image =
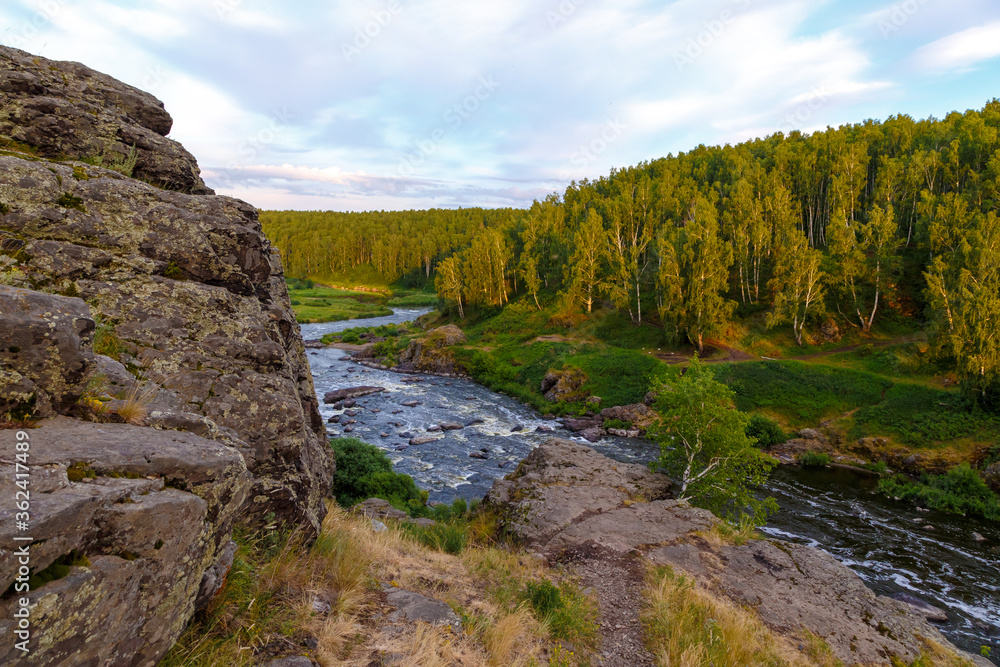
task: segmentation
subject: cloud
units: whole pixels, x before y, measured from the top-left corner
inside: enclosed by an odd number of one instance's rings
[[[915,64],[921,69],[933,71],[944,71],[965,68],[1000,55],[1000,21],[967,29],[947,36],[923,47],[917,51],[914,57]]]
[[[93,0],[84,7],[69,0],[44,0],[59,7],[26,39],[19,30],[33,21],[39,6],[29,0],[7,0],[0,13],[11,28],[0,41],[21,40],[25,49],[50,57],[76,60],[158,95],[176,120],[172,135],[198,157],[210,184],[264,206],[407,208],[423,206],[528,206],[533,198],[564,188],[570,178],[597,178],[609,170],[708,144],[735,142],[794,128],[807,131],[894,113],[943,114],[958,104],[947,85],[926,82],[927,67],[966,69],[1000,53],[1000,23],[975,24],[1000,19],[990,0],[955,0],[964,10],[948,12],[928,2],[889,39],[882,39],[875,23],[893,7],[874,12],[861,0],[515,0],[499,3],[470,3],[460,0],[365,0],[346,4],[312,0]],[[984,100],[996,94],[990,75],[963,75],[963,89]],[[897,66],[915,57],[926,63],[920,71]],[[484,95],[483,78],[499,84]]]

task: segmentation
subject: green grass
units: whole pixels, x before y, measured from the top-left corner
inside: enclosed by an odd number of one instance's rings
[[[716,367],[716,377],[735,391],[737,407],[744,412],[763,411],[780,416],[794,428],[817,426],[821,420],[841,415],[860,406],[875,405],[881,402],[885,393],[893,386],[891,381],[868,373],[799,362],[750,362],[735,364],[721,364]]]
[[[288,289],[296,319],[301,323],[316,323],[380,317],[391,315],[392,311],[386,306],[384,295],[373,293],[321,287]]]
[[[854,416],[855,423],[850,435],[855,438],[878,435],[891,435],[908,446],[923,448],[935,448],[957,440],[969,438],[981,441],[995,440],[1000,434],[1000,421],[997,416],[982,411],[955,392],[908,384],[897,384],[887,391],[884,400],[877,404],[863,406]]]
[[[799,460],[800,464],[806,467],[822,467],[828,465],[831,461],[829,454],[809,451],[800,455]]]

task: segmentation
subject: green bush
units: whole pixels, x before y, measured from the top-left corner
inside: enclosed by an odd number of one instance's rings
[[[631,428],[632,426],[631,422],[615,419],[609,419],[604,421],[603,426],[606,429],[627,430]]]
[[[547,617],[559,609],[564,607],[560,589],[547,580],[543,580],[538,582],[530,582],[526,585],[525,596],[534,611],[537,618],[543,618]]]
[[[339,438],[330,441],[336,460],[336,470],[331,491],[341,506],[348,507],[372,497],[381,498],[400,508],[422,508],[426,502],[426,493],[419,490],[410,476],[393,471],[391,462],[381,450],[374,446],[353,438]]]
[[[799,463],[806,467],[822,467],[828,465],[832,461],[829,455],[825,453],[815,452],[810,451],[802,454],[799,458]]]
[[[747,436],[757,440],[757,446],[761,448],[768,448],[772,446],[784,443],[788,440],[788,436],[777,422],[761,414],[752,415],[746,431]]]
[[[341,337],[341,342],[349,344],[356,344],[360,342],[360,337],[357,332],[353,331],[346,331]]]
[[[963,463],[947,472],[945,475],[935,476],[924,474],[919,483],[901,475],[881,479],[877,490],[886,495],[934,509],[959,514],[972,514],[994,520],[1000,520],[1000,498],[987,487],[976,470],[967,463]]]

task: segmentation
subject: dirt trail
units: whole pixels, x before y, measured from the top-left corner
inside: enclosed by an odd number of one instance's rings
[[[592,590],[599,602],[600,612],[601,646],[592,663],[604,667],[654,667],[655,663],[653,657],[646,649],[643,642],[643,630],[639,615],[643,605],[643,591],[645,587],[644,566],[639,557],[618,553],[589,543],[567,551],[564,556],[573,573],[579,577],[581,585]]]

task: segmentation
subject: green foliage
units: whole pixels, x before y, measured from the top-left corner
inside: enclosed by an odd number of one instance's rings
[[[776,461],[756,448],[746,434],[749,418],[733,406],[733,392],[714,378],[712,371],[695,357],[682,376],[675,372],[653,382],[653,390],[659,397],[655,405],[659,420],[652,434],[661,447],[661,455],[655,465],[680,479],[681,485],[679,497],[743,523],[759,525],[765,521],[768,513],[777,509],[774,499],[760,500],[753,495],[754,487],[765,483]]]
[[[612,429],[619,430],[626,430],[631,429],[632,425],[631,422],[624,421],[616,419],[609,419],[604,421],[603,428],[608,430]]]
[[[99,315],[95,317],[95,331],[93,337],[93,351],[97,354],[103,355],[111,358],[117,361],[123,353],[128,350],[116,333],[114,325],[109,321]]]
[[[664,344],[664,331],[648,324],[637,326],[624,314],[620,313],[610,313],[594,331],[595,336],[604,343],[620,348],[629,349],[657,348]]]
[[[185,276],[184,272],[176,262],[170,261],[163,273],[164,277],[174,280],[182,280]]]
[[[56,201],[56,205],[63,208],[71,209],[75,209],[86,214],[86,209],[83,203],[83,199],[75,196],[67,192],[62,194]]]
[[[808,451],[801,454],[799,458],[799,463],[805,467],[823,467],[829,465],[831,461],[830,455],[826,453],[812,451]]]
[[[758,413],[754,413],[750,418],[746,431],[747,436],[756,440],[757,447],[764,449],[786,442],[788,440],[788,436],[776,421]]]
[[[995,437],[1000,424],[1000,419],[977,408],[975,403],[964,399],[955,393],[916,385],[898,384],[887,391],[883,400],[874,404],[864,405],[855,415],[855,426],[851,433],[853,437],[892,434],[908,445],[920,447],[930,447],[961,438],[975,436],[981,433],[986,438]]]
[[[5,215],[9,213],[10,212],[10,208],[6,203],[0,202],[0,215]]]
[[[545,618],[565,606],[562,598],[560,589],[547,580],[542,580],[537,582],[528,582],[525,589],[525,596],[537,618]]]
[[[348,331],[340,336],[341,342],[348,344],[357,344],[360,342],[360,338],[359,334],[355,331]]]
[[[286,285],[289,290],[312,290],[315,286],[315,282],[307,278],[294,278],[286,276],[285,279]]]
[[[465,548],[469,540],[467,525],[463,522],[439,522],[431,526],[424,526],[412,523],[401,523],[402,530],[426,547],[454,555],[460,554]]]
[[[882,399],[882,395],[893,385],[890,381],[870,374],[797,362],[749,362],[737,364],[722,364],[716,367],[716,378],[730,387],[734,393],[737,407],[746,412],[764,409],[786,418],[793,426],[802,427],[812,426],[827,418],[840,415],[860,405],[877,405]]]
[[[884,477],[890,469],[885,461],[878,461],[873,463],[866,463],[862,465],[863,468]]]
[[[336,460],[336,471],[333,478],[332,493],[342,507],[348,507],[370,498],[381,498],[397,506],[405,508],[420,508],[426,504],[426,493],[419,490],[410,476],[393,471],[391,462],[379,448],[354,438],[339,438],[330,441]]]
[[[878,490],[886,495],[934,509],[960,514],[972,514],[994,520],[1000,520],[1000,498],[987,487],[976,470],[966,462],[948,471],[945,475],[935,476],[924,474],[918,483],[902,475],[880,479]]]
[[[392,310],[385,306],[385,298],[384,294],[329,288],[304,286],[300,289],[289,289],[289,297],[299,305],[292,305],[298,321],[304,323],[328,322],[387,316],[392,314]]]

